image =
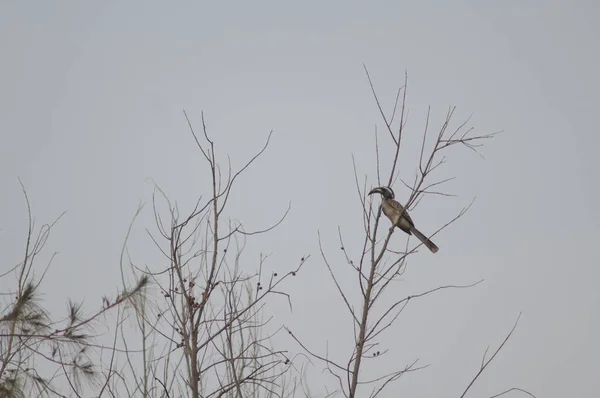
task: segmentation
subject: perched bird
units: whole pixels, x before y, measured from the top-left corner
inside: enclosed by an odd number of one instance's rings
[[[369,195],[376,193],[380,194],[382,198],[381,206],[384,214],[389,218],[393,225],[399,228],[410,235],[412,234],[418,238],[423,244],[429,248],[431,252],[436,253],[439,249],[435,244],[418,230],[415,228],[414,223],[408,213],[402,205],[394,199],[394,191],[389,187],[377,187],[370,191]]]

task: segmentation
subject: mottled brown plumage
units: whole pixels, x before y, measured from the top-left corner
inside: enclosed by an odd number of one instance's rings
[[[389,187],[379,187],[370,191],[369,194],[378,193],[382,196],[382,202],[381,204],[383,213],[389,218],[393,225],[410,235],[412,234],[418,238],[425,246],[429,248],[431,252],[436,253],[439,249],[431,240],[424,235],[416,228],[412,219],[404,207],[394,199],[394,191]]]

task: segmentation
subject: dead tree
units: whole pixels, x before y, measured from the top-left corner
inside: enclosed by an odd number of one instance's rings
[[[310,356],[323,362],[327,371],[336,381],[337,390],[329,395],[340,393],[347,398],[366,397],[375,398],[397,381],[406,373],[422,369],[428,365],[421,365],[418,359],[392,371],[367,376],[365,359],[375,360],[388,352],[380,347],[380,341],[399,321],[400,314],[408,305],[421,297],[445,290],[471,287],[482,281],[460,285],[451,284],[434,287],[416,294],[387,300],[385,293],[394,291],[393,287],[406,270],[407,259],[426,246],[393,226],[387,218],[383,217],[378,197],[373,203],[373,196],[367,195],[373,187],[385,186],[403,187],[409,193],[403,204],[406,211],[411,212],[426,195],[449,196],[444,190],[445,184],[454,178],[439,178],[437,172],[444,164],[452,149],[465,148],[477,153],[479,147],[495,134],[478,135],[468,126],[469,120],[458,123],[454,123],[455,107],[450,107],[441,125],[434,130],[430,124],[430,109],[428,109],[423,128],[419,148],[415,148],[419,154],[417,162],[411,170],[401,169],[399,160],[412,149],[406,146],[407,133],[413,134],[407,127],[407,78],[397,93],[392,112],[388,116],[384,111],[368,73],[365,69],[375,101],[384,124],[384,138],[375,135],[375,159],[374,176],[361,179],[353,158],[357,194],[362,208],[362,222],[364,233],[359,251],[348,248],[344,243],[342,231],[338,230],[342,256],[334,261],[326,251],[320,235],[319,240],[322,258],[353,325],[354,343],[346,358],[334,358],[327,354],[320,353],[303,343],[301,333],[290,333],[293,337]],[[343,288],[338,277],[340,267],[338,262],[346,263],[355,276],[355,287],[351,290]],[[465,214],[469,208],[470,204],[455,215],[441,222],[439,228],[428,237],[435,237]],[[436,261],[435,256],[427,261]]]
[[[109,386],[113,391],[123,387],[123,380],[127,380],[129,396],[245,397],[279,396],[286,397],[293,395],[296,374],[289,373],[293,365],[287,351],[273,348],[272,337],[280,330],[264,312],[264,306],[269,298],[286,300],[291,307],[291,299],[284,289],[285,282],[299,272],[309,256],[298,255],[298,263],[278,267],[279,272],[269,265],[269,257],[264,255],[253,260],[243,252],[253,236],[269,233],[283,221],[290,208],[274,224],[252,231],[228,215],[227,209],[239,178],[268,148],[271,132],[260,150],[238,170],[232,170],[230,162],[225,168],[220,165],[216,142],[209,134],[203,116],[201,120],[201,133],[196,132],[189,118],[185,115],[191,134],[207,169],[210,179],[205,186],[207,194],[199,199],[194,208],[182,216],[178,207],[157,184],[152,201],[156,232],[148,232],[164,260],[165,267],[156,269],[132,266],[136,275],[147,275],[160,292],[160,298],[140,303],[136,308],[136,320],[140,345],[131,345],[131,334],[124,334],[121,344],[126,344],[127,362],[138,364],[122,370]]]

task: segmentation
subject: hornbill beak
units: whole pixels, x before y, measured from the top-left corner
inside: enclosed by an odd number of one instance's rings
[[[377,193],[381,194],[382,192],[381,188],[379,187],[373,189],[367,194],[370,195],[376,193]]]

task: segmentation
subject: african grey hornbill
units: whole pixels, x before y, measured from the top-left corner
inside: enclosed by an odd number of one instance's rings
[[[410,235],[413,234],[426,246],[435,254],[439,249],[435,244],[418,230],[415,227],[413,221],[403,206],[398,202],[394,200],[395,196],[393,190],[389,187],[377,187],[370,191],[369,195],[376,193],[381,194],[382,200],[381,206],[384,214],[389,218],[393,225],[399,228]]]

